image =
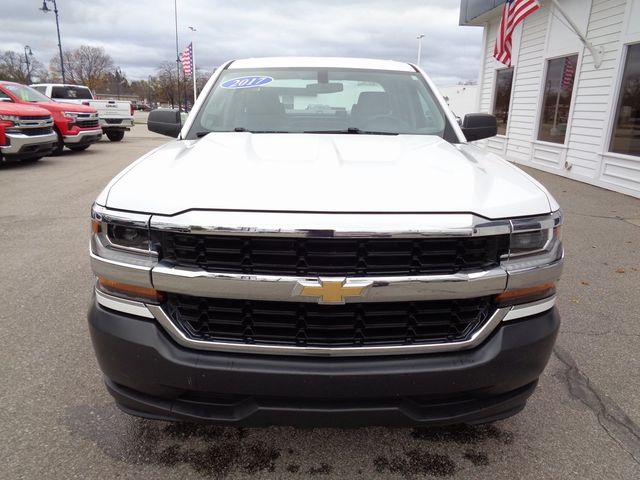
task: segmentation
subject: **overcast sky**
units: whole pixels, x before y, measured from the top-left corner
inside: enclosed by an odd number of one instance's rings
[[[461,80],[477,79],[482,31],[478,27],[458,27],[460,0],[178,0],[178,31],[181,50],[193,39],[198,68],[209,70],[228,59],[245,57],[291,55],[328,56],[355,56],[415,62],[417,54],[416,34],[424,33],[422,65],[439,86],[454,84]],[[104,47],[131,80],[145,78],[163,61],[175,61],[174,0],[57,0],[63,49],[72,49],[84,44]],[[0,0],[2,11],[0,15],[0,50],[22,51],[25,44],[31,46],[35,57],[47,66],[52,56],[58,54],[54,14],[41,12],[42,0]],[[190,32],[189,26],[196,27],[197,33]]]

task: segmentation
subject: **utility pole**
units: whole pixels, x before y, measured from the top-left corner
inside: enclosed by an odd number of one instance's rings
[[[177,4],[177,0],[174,0],[174,9],[175,31],[176,59],[177,75],[177,93],[176,98],[178,102],[178,108],[180,113],[182,112],[181,103],[180,75],[181,65],[179,50],[178,29]]]
[[[54,11],[56,22],[57,33],[60,62],[61,73],[62,79],[62,83],[66,83],[63,55],[61,44],[61,40],[59,22],[59,18],[56,0],[43,0],[43,4],[40,9],[43,13],[47,13],[51,10],[47,6],[47,1],[52,2],[54,6]]]
[[[418,47],[417,62],[417,66],[420,67],[421,60],[422,44],[422,39],[426,36],[423,34],[418,34],[416,38],[417,38],[418,42]]]
[[[191,45],[192,61],[192,68],[193,90],[193,102],[195,105],[196,98],[197,98],[196,75],[195,49],[193,40],[193,36],[192,39]],[[197,32],[197,29],[191,26],[187,27],[193,32]]]

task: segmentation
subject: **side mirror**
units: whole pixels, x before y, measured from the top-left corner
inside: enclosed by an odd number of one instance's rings
[[[175,138],[179,135],[182,125],[180,113],[178,109],[162,109],[158,110],[154,110],[149,113],[147,123],[149,131]]]
[[[497,123],[495,115],[480,113],[466,114],[462,123],[462,131],[468,141],[473,141],[491,137],[497,135]]]

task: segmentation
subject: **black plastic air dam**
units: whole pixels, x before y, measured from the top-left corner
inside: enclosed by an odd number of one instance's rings
[[[125,412],[146,417],[170,420],[187,420],[230,425],[255,425],[343,426],[382,425],[405,426],[488,422],[513,415],[524,407],[549,359],[559,327],[559,316],[555,308],[545,313],[503,324],[480,346],[472,350],[439,354],[367,357],[318,357],[229,354],[186,349],[174,343],[155,321],[141,319],[105,309],[94,302],[89,313],[89,326],[96,354],[110,392]]]

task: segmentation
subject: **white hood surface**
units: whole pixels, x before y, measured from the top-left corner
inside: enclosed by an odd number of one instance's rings
[[[473,213],[491,219],[543,214],[551,212],[549,200],[544,190],[525,173],[498,157],[469,144],[452,145],[438,137],[417,135],[302,134],[258,134],[234,133],[212,133],[197,141],[173,141],[144,157],[115,178],[105,190],[107,208],[168,215],[195,209],[211,210],[333,212]]]

